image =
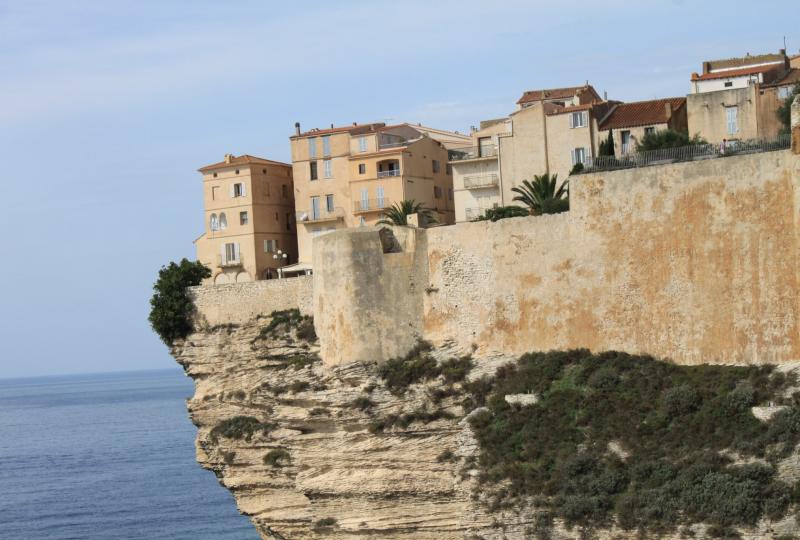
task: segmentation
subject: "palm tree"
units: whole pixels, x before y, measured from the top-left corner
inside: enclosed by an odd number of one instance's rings
[[[407,216],[413,214],[419,214],[422,219],[427,223],[436,223],[437,221],[430,209],[425,208],[422,203],[417,203],[413,200],[404,200],[383,210],[383,218],[377,222],[377,225],[404,226],[408,226]]]
[[[534,181],[523,180],[522,185],[518,187],[511,187],[512,191],[518,194],[512,200],[521,202],[529,208],[531,214],[535,215],[559,213],[569,210],[569,180],[564,181],[557,190],[557,174],[551,175],[534,175]]]

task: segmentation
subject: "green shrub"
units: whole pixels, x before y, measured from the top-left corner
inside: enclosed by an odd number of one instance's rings
[[[314,407],[308,412],[312,416],[328,416],[330,415],[330,411],[326,408],[322,407]]]
[[[420,341],[406,356],[390,359],[379,367],[379,374],[384,380],[389,389],[393,394],[402,395],[410,385],[424,379],[431,379],[437,377],[440,371],[436,361],[429,353],[432,347],[428,342]]]
[[[178,264],[172,262],[160,269],[158,277],[153,287],[154,293],[150,301],[151,309],[148,319],[153,329],[167,346],[171,346],[176,339],[183,339],[193,331],[192,318],[194,306],[188,294],[187,287],[199,285],[203,279],[210,277],[211,271],[200,262],[191,262],[183,258]]]
[[[637,529],[647,538],[694,523],[708,523],[727,535],[734,526],[752,526],[765,516],[775,520],[785,515],[793,501],[800,500],[800,489],[791,488],[777,479],[775,465],[737,465],[720,453],[732,449],[744,457],[775,459],[789,454],[800,441],[800,407],[791,406],[763,424],[753,416],[750,406],[781,396],[789,382],[773,375],[771,366],[680,366],[646,357],[614,352],[594,354],[584,350],[526,354],[513,364],[498,368],[494,381],[482,380],[465,384],[465,390],[475,392],[467,401],[472,408],[484,405],[489,409],[469,417],[480,446],[478,465],[482,491],[495,494],[496,504],[505,504],[517,497],[542,497],[542,510],[586,530],[610,525],[615,519],[622,529]],[[537,404],[520,409],[511,407],[504,399],[504,395],[533,392],[541,397]],[[612,441],[625,449],[625,460],[607,449]]]
[[[490,221],[495,222],[499,220],[516,217],[527,217],[531,215],[529,209],[514,205],[506,206],[486,209],[482,215],[473,221]]]
[[[294,309],[274,311],[269,315],[270,321],[266,326],[261,328],[259,332],[258,338],[262,339],[278,337],[281,332],[288,332],[290,329],[295,328],[297,337],[302,340],[309,342],[314,342],[317,338],[313,324],[313,318],[309,316],[301,315],[299,309],[293,308]]]
[[[260,422],[257,418],[250,416],[237,416],[222,421],[213,428],[210,433],[211,440],[215,442],[221,437],[237,440],[243,439],[249,442],[257,432],[267,433],[274,428],[274,424],[264,423]]]
[[[452,414],[443,410],[438,410],[431,412],[423,410],[417,410],[410,413],[406,413],[399,415],[392,414],[380,419],[374,421],[367,427],[371,433],[377,433],[382,432],[386,429],[395,426],[405,429],[415,422],[429,423],[441,419],[451,419],[455,417]]]
[[[686,133],[668,129],[646,134],[637,144],[637,152],[661,149],[690,146],[707,144],[707,141],[697,134],[691,137]]]
[[[223,451],[222,454],[224,463],[227,465],[232,465],[234,462],[236,456],[236,452],[234,451]]]
[[[332,527],[337,524],[337,520],[332,517],[326,517],[328,518],[323,518],[315,522],[314,528],[318,530]]]
[[[287,387],[292,393],[296,394],[306,390],[310,388],[310,383],[306,381],[294,381]]]
[[[297,354],[289,357],[285,359],[286,366],[298,370],[319,361],[319,356],[312,354]]]
[[[449,449],[445,450],[437,456],[436,461],[440,463],[457,461],[457,459],[453,451]]]
[[[263,460],[264,464],[268,465],[275,468],[279,468],[283,466],[291,463],[291,458],[289,453],[286,449],[280,448],[271,450],[264,456]]]
[[[442,362],[440,366],[440,371],[444,378],[445,382],[450,383],[463,381],[474,366],[471,356],[465,356],[463,357],[450,359]]]
[[[358,409],[362,411],[366,411],[372,409],[375,404],[371,399],[365,396],[360,396],[349,404],[350,407]]]

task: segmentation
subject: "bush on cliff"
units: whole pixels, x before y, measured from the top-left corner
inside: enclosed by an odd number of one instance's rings
[[[442,375],[447,383],[458,382],[464,380],[473,366],[472,359],[468,356],[446,360],[439,364],[430,353],[432,347],[430,343],[421,340],[417,345],[403,357],[393,358],[387,361],[378,368],[379,374],[391,392],[396,395],[403,395],[410,385],[421,381],[434,379]]]
[[[199,285],[204,278],[210,277],[211,271],[199,261],[191,262],[184,258],[177,264],[172,262],[167,266],[161,268],[157,280],[154,285],[154,293],[150,301],[151,309],[148,319],[153,329],[166,345],[171,346],[176,339],[184,339],[193,329],[191,318],[194,307],[187,291],[187,287]]]
[[[704,522],[720,528],[753,525],[762,517],[780,518],[800,495],[776,477],[776,460],[788,455],[800,441],[800,408],[783,396],[791,380],[765,366],[680,366],[646,357],[614,352],[592,354],[584,349],[562,352],[526,354],[516,363],[499,368],[485,402],[488,410],[473,414],[471,422],[480,446],[480,479],[486,492],[493,493],[495,505],[511,503],[519,496],[537,497],[543,510],[563,519],[571,526],[604,527],[614,522],[626,529],[637,529],[648,538],[687,524]],[[786,402],[790,406],[765,424],[754,417],[750,406],[770,401]],[[541,398],[535,405],[521,407],[507,404],[504,395],[534,392]],[[478,405],[487,393],[485,380],[472,406]],[[749,463],[734,462],[733,454],[758,461]]]
[[[210,438],[212,442],[216,442],[222,437],[235,440],[245,439],[248,443],[252,438],[257,432],[268,433],[275,427],[273,424],[260,422],[257,418],[250,416],[237,416],[232,418],[224,420],[217,424],[210,432]]]
[[[708,144],[706,140],[701,137],[697,134],[691,137],[687,133],[670,129],[666,129],[646,134],[637,144],[637,151],[639,152],[662,149],[701,145]]]

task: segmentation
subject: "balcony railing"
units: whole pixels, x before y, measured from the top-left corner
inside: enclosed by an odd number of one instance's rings
[[[354,213],[378,212],[392,205],[392,202],[386,198],[380,199],[365,199],[354,201]]]
[[[477,175],[469,175],[464,177],[463,181],[465,189],[473,189],[497,186],[499,179],[497,174],[493,173]]]
[[[243,266],[243,258],[241,254],[235,259],[230,259],[218,253],[217,258],[217,266],[220,268],[232,268],[239,267]]]
[[[378,178],[389,177],[400,176],[400,173],[401,174],[399,169],[392,169],[390,170],[383,171],[379,171],[377,172],[377,176]]]
[[[587,157],[582,173],[607,170],[634,168],[690,161],[720,158],[736,155],[757,153],[787,149],[791,147],[791,135],[782,135],[774,139],[741,141],[737,140],[730,140],[725,144],[704,144],[639,152],[621,156],[603,156]]]
[[[497,150],[496,145],[484,145],[450,149],[448,152],[448,157],[449,161],[458,161],[493,157],[497,157]]]
[[[312,223],[326,221],[331,221],[343,219],[344,215],[344,210],[340,207],[336,207],[330,210],[326,208],[314,209],[313,208],[307,211],[300,211],[296,212],[296,221],[299,223]]]

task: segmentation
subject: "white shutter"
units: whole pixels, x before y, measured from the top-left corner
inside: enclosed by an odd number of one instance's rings
[[[230,198],[234,198],[235,196],[235,189],[234,184],[231,184],[230,187]]]
[[[570,151],[571,157],[571,162],[573,166],[576,164],[576,152],[574,149]]]
[[[246,196],[246,185],[245,183],[241,183],[241,195],[242,197]]]
[[[240,244],[235,242],[234,247],[234,260],[238,262],[240,262]]]
[[[588,111],[584,111],[582,114],[582,123],[584,127],[587,126],[588,126]]]
[[[227,244],[224,243],[220,244],[220,250],[221,262],[224,263],[226,262],[226,245]]]
[[[574,128],[574,116],[575,115],[571,114],[569,116],[569,126],[570,128]]]

